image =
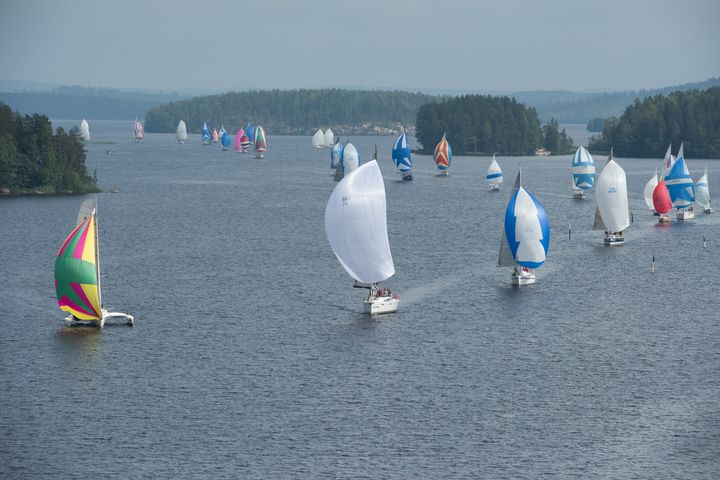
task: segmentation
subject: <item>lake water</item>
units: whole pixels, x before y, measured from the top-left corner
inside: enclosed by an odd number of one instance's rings
[[[352,137],[364,162],[377,143],[387,196],[389,236],[397,274],[384,284],[401,294],[400,312],[371,320],[361,313],[364,292],[354,288],[326,242],[323,214],[333,187],[328,150],[311,148],[310,137],[275,137],[269,132],[269,149],[264,160],[200,145],[198,134],[178,146],[173,135],[151,134],[138,146],[130,141],[131,122],[100,122],[91,126],[94,141],[115,141],[116,155],[105,155],[106,143],[88,144],[88,171],[96,170],[102,186],[119,192],[98,194],[104,305],[135,315],[136,327],[113,326],[102,330],[65,328],[54,298],[53,267],[57,250],[74,225],[81,197],[0,198],[0,321],[0,478],[240,478],[249,479],[388,478],[566,478],[711,479],[720,471],[720,321],[717,278],[720,247],[720,213],[702,215],[685,224],[658,225],[642,201],[642,188],[660,160],[617,158],[626,171],[635,223],[628,229],[626,246],[602,247],[601,232],[591,231],[595,201],[571,200],[570,157],[499,157],[507,182],[501,193],[490,193],[484,180],[488,157],[454,157],[449,178],[436,177],[431,157],[417,155],[414,181],[401,183],[389,158],[393,138]],[[551,223],[551,245],[535,286],[512,289],[508,270],[495,265],[508,189],[521,163],[525,187],[546,207]],[[720,161],[688,160],[695,180],[708,164],[711,194],[720,195]]]

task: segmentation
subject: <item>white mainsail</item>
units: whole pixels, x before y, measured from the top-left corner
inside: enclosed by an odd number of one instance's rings
[[[177,140],[180,142],[184,142],[187,138],[187,130],[185,122],[181,119],[178,124],[176,133],[177,135]]]
[[[343,267],[352,278],[362,283],[371,284],[384,281],[395,273],[387,231],[386,202],[384,183],[378,164],[373,160],[356,169],[353,173],[345,176],[334,189],[326,205],[325,218],[325,229],[330,246]]]
[[[643,196],[644,194],[644,200],[646,204],[651,211],[654,211],[653,193],[656,186],[657,186],[658,182],[657,167],[655,173],[647,182],[644,188]]]
[[[604,226],[607,231],[612,232],[623,232],[630,224],[630,218],[628,200],[626,176],[625,171],[614,161],[611,153],[610,157],[599,177],[596,184],[596,194],[597,210]]]
[[[325,138],[322,129],[318,129],[315,133],[312,138],[312,145],[317,148],[321,148],[321,147],[325,146]]]
[[[87,121],[83,118],[81,123],[80,126],[80,132],[83,140],[88,141],[90,140],[90,136],[89,125]]]
[[[695,202],[702,208],[706,208],[710,206],[710,198],[708,181],[707,172],[707,167],[705,167],[704,173],[700,179],[696,182],[695,187]]]
[[[333,146],[335,142],[334,139],[334,135],[333,131],[329,128],[325,131],[324,136],[324,138],[325,146],[329,147]]]

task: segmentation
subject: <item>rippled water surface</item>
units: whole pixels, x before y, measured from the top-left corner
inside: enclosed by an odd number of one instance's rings
[[[114,141],[115,154],[106,156],[104,143],[89,143],[87,164],[105,187],[119,192],[98,194],[104,301],[106,306],[135,315],[135,328],[65,329],[54,300],[53,257],[74,224],[81,197],[0,198],[0,321],[0,477],[7,478],[474,478],[717,478],[720,465],[720,321],[717,278],[720,247],[720,212],[662,228],[644,206],[641,190],[659,161],[617,158],[626,171],[634,220],[623,247],[603,248],[599,232],[590,231],[595,202],[570,199],[570,156],[546,158],[498,158],[509,184],[522,163],[524,184],[548,210],[552,234],[550,252],[534,286],[512,289],[508,270],[495,267],[501,223],[509,192],[489,193],[484,180],[488,157],[454,157],[449,178],[436,177],[430,157],[417,155],[414,182],[400,182],[389,159],[392,137],[352,137],[364,162],[377,143],[387,194],[389,233],[397,274],[386,283],[402,295],[400,312],[371,320],[361,313],[363,292],[354,289],[326,242],[323,219],[325,204],[333,187],[328,150],[311,148],[310,137],[273,137],[264,161],[199,144],[198,134],[179,146],[172,135],[149,134],[141,146],[130,142],[131,123],[99,122],[92,127],[94,141]],[[720,162],[688,159],[695,180],[708,164],[711,195],[720,196]]]

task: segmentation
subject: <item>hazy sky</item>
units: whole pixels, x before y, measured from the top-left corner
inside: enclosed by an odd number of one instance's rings
[[[19,80],[114,87],[136,87],[168,90],[190,88],[229,89],[346,86],[491,90],[497,91],[549,89],[590,90],[651,88],[701,80],[720,75],[720,0],[338,0],[172,1],[140,0],[0,0],[0,80]]]

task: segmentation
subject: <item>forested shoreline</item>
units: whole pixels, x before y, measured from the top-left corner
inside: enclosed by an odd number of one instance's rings
[[[40,193],[47,194],[77,194],[97,191],[96,180],[88,175],[85,163],[86,157],[85,147],[80,139],[79,130],[75,127],[69,131],[59,128],[54,133],[48,117],[39,114],[21,115],[14,112],[4,103],[0,102],[0,194],[11,194]]]

